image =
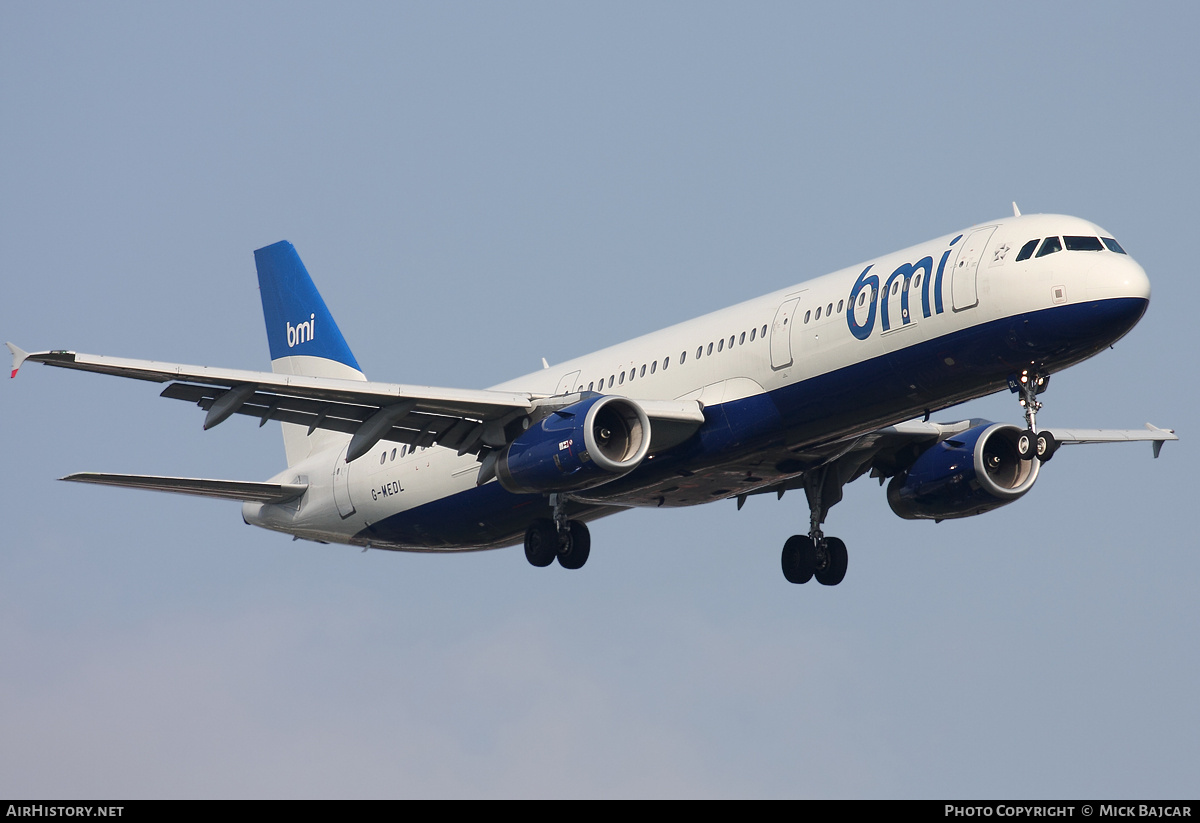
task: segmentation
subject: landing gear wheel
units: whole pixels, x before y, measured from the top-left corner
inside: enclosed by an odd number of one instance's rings
[[[560,548],[557,559],[561,567],[568,569],[579,569],[585,564],[590,554],[590,533],[586,525],[579,521],[570,521],[567,540],[560,542]]]
[[[816,580],[823,585],[830,586],[838,585],[844,579],[848,564],[848,553],[844,542],[837,538],[831,537],[826,539],[826,563],[824,567],[815,571]]]
[[[1037,456],[1040,462],[1045,463],[1051,459],[1058,448],[1059,444],[1050,432],[1039,432],[1036,439],[1036,450]]]
[[[781,565],[784,576],[790,583],[799,584],[807,583],[813,576],[818,562],[816,547],[809,537],[801,535],[794,535],[787,540],[783,548],[781,558]]]
[[[1018,455],[1021,460],[1028,460],[1032,459],[1037,449],[1037,437],[1032,430],[1027,429],[1020,434],[1018,438],[1017,445]]]
[[[524,547],[526,557],[530,564],[536,567],[545,567],[553,563],[558,554],[559,548],[559,537],[554,522],[547,518],[540,518],[532,522],[526,531]]]

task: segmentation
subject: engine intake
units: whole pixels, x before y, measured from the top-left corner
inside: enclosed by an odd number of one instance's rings
[[[514,493],[548,493],[584,490],[612,481],[634,470],[646,456],[650,443],[650,423],[645,411],[633,401],[622,397],[597,395],[551,413],[524,432],[501,452],[496,463],[496,476],[503,488]]]
[[[985,423],[938,443],[921,454],[909,469],[893,478],[888,488],[888,503],[898,516],[907,519],[947,519],[974,516],[1013,502],[1030,490],[1038,475],[1040,464],[1037,459],[1020,460],[1016,443],[1023,430],[1011,424]]]

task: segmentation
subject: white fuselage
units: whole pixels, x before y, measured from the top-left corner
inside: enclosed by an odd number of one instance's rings
[[[1052,372],[1093,355],[1132,328],[1148,303],[1150,285],[1143,269],[1126,254],[1111,249],[1062,251],[1015,260],[1028,242],[1047,237],[1111,238],[1111,234],[1080,218],[1032,214],[982,224],[790,287],[494,386],[546,396],[592,391],[640,400],[698,399],[708,422],[690,443],[652,458],[626,478],[573,496],[579,518],[590,519],[629,506],[689,505],[730,497],[805,471],[805,451],[1002,389],[1007,375],[1024,363]],[[545,504],[532,497],[477,489],[478,459],[442,447],[416,448],[381,440],[368,454],[348,464],[342,458],[349,436],[324,432],[317,446],[274,480],[309,483],[308,493],[296,504],[244,504],[243,515],[249,523],[310,539],[416,550],[460,550],[518,543],[525,521],[545,514]]]

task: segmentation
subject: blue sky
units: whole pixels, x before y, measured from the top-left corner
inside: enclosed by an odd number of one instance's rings
[[[373,379],[476,388],[981,221],[1021,210],[1075,214],[1107,227],[1148,271],[1155,291],[1147,317],[1113,350],[1054,378],[1040,422],[1049,427],[1174,426],[1182,437],[1153,462],[1145,445],[1064,449],[1022,501],[982,517],[936,525],[898,520],[869,479],[850,485],[826,526],[850,546],[850,573],[839,588],[786,585],[778,570],[779,546],[808,523],[802,494],[669,512],[635,511],[593,525],[593,555],[583,572],[530,568],[518,548],[440,558],[310,544],[243,526],[235,504],[58,483],[55,478],[80,469],[263,479],[283,465],[281,437],[240,418],[206,433],[193,406],[157,398],[157,386],[31,366],[0,387],[0,516],[0,795],[49,797],[486,796],[1193,797],[1200,772],[1196,593],[1200,570],[1191,529],[1196,393],[1194,243],[1200,118],[1191,4],[841,4],[835,9],[783,4],[107,4],[10,2],[0,8],[0,336],[22,345],[254,369],[269,363],[251,250],[285,238],[296,244],[366,373]],[[1019,421],[1019,407],[1005,394],[938,415]]]

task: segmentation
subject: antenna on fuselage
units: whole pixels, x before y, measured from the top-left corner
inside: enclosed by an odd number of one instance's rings
[[[1015,201],[1013,201],[1012,204],[1013,209],[1014,217],[1020,217],[1021,214],[1017,205]]]

